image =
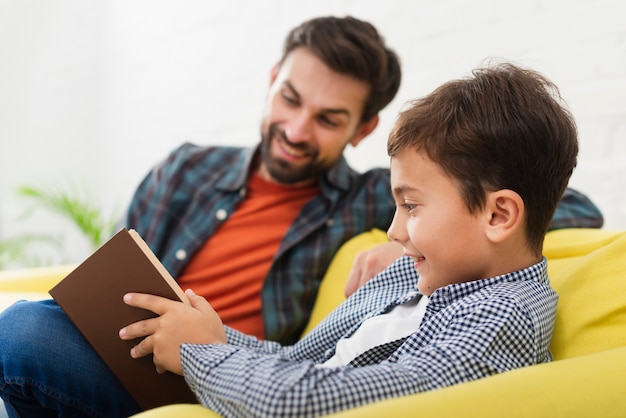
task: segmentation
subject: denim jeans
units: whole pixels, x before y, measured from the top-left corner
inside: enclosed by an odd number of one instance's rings
[[[0,395],[4,401],[9,417],[119,417],[128,416],[140,411],[138,406],[114,375],[73,325],[58,305],[51,300],[36,302],[19,302],[0,313]]]

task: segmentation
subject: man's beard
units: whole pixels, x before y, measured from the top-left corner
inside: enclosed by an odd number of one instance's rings
[[[275,125],[270,125],[267,131],[261,131],[262,142],[260,146],[262,162],[266,167],[272,179],[279,183],[286,184],[293,184],[316,178],[328,171],[330,167],[323,163],[317,161],[319,151],[315,148],[310,147],[308,144],[296,144],[292,143],[287,139],[286,134]],[[309,163],[302,165],[295,165],[288,161],[272,155],[271,152],[272,141],[277,141],[287,143],[289,147],[297,149],[309,158]]]

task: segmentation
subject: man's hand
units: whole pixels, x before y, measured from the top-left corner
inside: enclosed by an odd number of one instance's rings
[[[190,289],[186,291],[192,306],[165,298],[147,294],[129,293],[124,296],[124,302],[128,305],[149,310],[160,316],[136,322],[121,329],[119,333],[121,339],[128,340],[145,337],[142,341],[131,349],[131,356],[136,359],[152,353],[157,372],[162,373],[169,371],[182,375],[182,368],[180,356],[180,347],[182,343],[203,344],[211,344],[226,343],[227,339],[222,322],[217,313],[204,298],[195,294]]]
[[[352,268],[348,278],[344,292],[347,298],[360,287],[395,261],[402,255],[403,251],[401,246],[394,242],[389,242],[377,246],[365,251],[358,253],[354,260]]]

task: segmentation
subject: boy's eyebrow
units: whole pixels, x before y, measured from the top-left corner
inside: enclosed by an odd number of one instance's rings
[[[325,108],[321,110],[324,112],[322,113],[343,114],[344,114],[349,117],[350,113],[347,109],[343,108]],[[288,81],[290,80],[285,80],[284,85],[298,100],[302,100],[300,95],[293,85]]]
[[[416,188],[405,184],[401,184],[401,185],[394,187],[392,190],[393,195],[398,196],[399,196],[407,192],[414,192],[420,190]]]

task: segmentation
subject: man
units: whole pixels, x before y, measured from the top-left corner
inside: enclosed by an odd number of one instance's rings
[[[388,229],[395,209],[389,186],[389,170],[377,169],[360,175],[349,168],[341,155],[348,143],[356,147],[377,125],[379,111],[393,99],[400,82],[399,62],[371,25],[353,18],[327,18],[308,20],[289,33],[280,62],[273,68],[261,130],[261,144],[253,149],[183,145],[145,177],[131,203],[125,225],[138,231],[183,288],[190,288],[207,299],[218,312],[225,324],[249,334],[287,344],[295,342],[306,324],[318,286],[336,250],[348,239],[371,228]],[[97,411],[112,417],[134,409],[132,400],[117,396],[107,399],[105,392],[119,384],[54,302],[49,302],[17,304],[0,315],[0,383],[26,382],[36,401],[18,399],[7,390],[1,394],[15,410],[41,412],[41,408],[90,415]],[[348,294],[401,254],[401,247],[393,242],[374,252],[374,261],[360,261],[348,284]],[[584,196],[574,195],[574,201],[567,201],[567,216],[574,215],[574,226],[591,226],[598,211]],[[69,403],[64,393],[74,393],[87,385],[102,394],[94,400],[75,398]],[[578,219],[578,214],[589,210],[593,216]],[[360,268],[371,263],[374,269]]]
[[[388,170],[376,169],[360,175],[348,167],[341,154],[348,144],[356,146],[372,132],[378,123],[378,112],[392,100],[400,84],[400,65],[395,53],[387,48],[374,27],[357,19],[328,17],[309,20],[292,30],[286,40],[282,57],[271,73],[269,90],[261,127],[261,144],[255,149],[220,147],[207,148],[185,145],[178,149],[141,184],[130,206],[126,226],[136,229],[183,287],[189,287],[210,300],[229,325],[259,337],[287,343],[297,340],[308,318],[319,283],[337,249],[349,238],[373,228],[387,229],[393,214],[393,204],[388,188]],[[390,243],[389,248],[395,249],[383,264],[387,265],[401,254],[400,248]],[[371,278],[383,268],[367,273]]]

